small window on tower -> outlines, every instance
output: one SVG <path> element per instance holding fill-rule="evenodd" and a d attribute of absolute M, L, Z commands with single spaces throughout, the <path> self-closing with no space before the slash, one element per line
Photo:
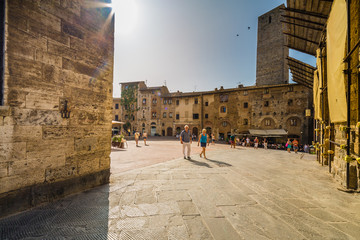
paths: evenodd
<path fill-rule="evenodd" d="M 270 15 L 269 18 L 269 24 L 270 24 L 272 19 Z"/>

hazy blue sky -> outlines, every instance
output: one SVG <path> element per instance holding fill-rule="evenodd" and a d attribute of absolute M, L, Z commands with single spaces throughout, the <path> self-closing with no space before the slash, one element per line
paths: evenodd
<path fill-rule="evenodd" d="M 113 0 L 116 7 L 115 23 L 116 27 L 115 40 L 114 91 L 114 96 L 120 96 L 119 82 L 138 81 L 147 81 L 148 86 L 157 86 L 164 85 L 165 80 L 170 91 L 193 91 L 210 90 L 222 86 L 226 88 L 236 87 L 240 82 L 246 86 L 255 84 L 256 68 L 257 17 L 285 2 L 281 0 L 133 0 Z M 315 59 L 307 55 L 290 53 L 295 57 L 306 62 L 313 64 Z"/>

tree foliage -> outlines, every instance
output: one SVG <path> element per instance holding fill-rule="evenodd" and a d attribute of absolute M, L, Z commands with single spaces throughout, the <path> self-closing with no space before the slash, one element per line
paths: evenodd
<path fill-rule="evenodd" d="M 121 97 L 120 102 L 123 107 L 123 109 L 130 119 L 132 115 L 140 109 L 141 108 L 137 107 L 137 98 L 136 94 L 138 87 L 133 85 L 131 85 L 121 91 Z"/>

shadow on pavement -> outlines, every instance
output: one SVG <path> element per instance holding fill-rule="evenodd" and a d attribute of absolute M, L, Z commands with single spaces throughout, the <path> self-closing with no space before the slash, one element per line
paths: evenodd
<path fill-rule="evenodd" d="M 228 167 L 233 166 L 231 164 L 227 163 L 221 161 L 213 160 L 207 158 L 206 160 L 207 160 L 216 164 L 221 167 L 227 166 Z"/>
<path fill-rule="evenodd" d="M 109 185 L 108 184 L 92 189 L 81 194 L 76 194 L 62 199 L 58 201 L 41 206 L 28 211 L 17 214 L 6 218 L 0 219 L 0 239 L 87 239 L 107 239 L 109 236 L 108 228 L 109 210 Z"/>
<path fill-rule="evenodd" d="M 204 162 L 200 162 L 192 159 L 185 159 L 195 165 L 200 166 L 209 167 L 207 168 L 212 168 L 210 165 Z"/>

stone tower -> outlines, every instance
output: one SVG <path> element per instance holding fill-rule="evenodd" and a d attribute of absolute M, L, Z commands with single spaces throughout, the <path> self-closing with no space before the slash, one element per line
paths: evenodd
<path fill-rule="evenodd" d="M 285 6 L 283 4 L 259 17 L 258 18 L 257 62 L 256 79 L 256 86 L 281 84 L 288 83 L 289 76 L 286 58 L 289 54 L 289 50 L 286 46 L 286 36 L 283 34 L 284 28 L 281 15 L 283 15 Z"/>

